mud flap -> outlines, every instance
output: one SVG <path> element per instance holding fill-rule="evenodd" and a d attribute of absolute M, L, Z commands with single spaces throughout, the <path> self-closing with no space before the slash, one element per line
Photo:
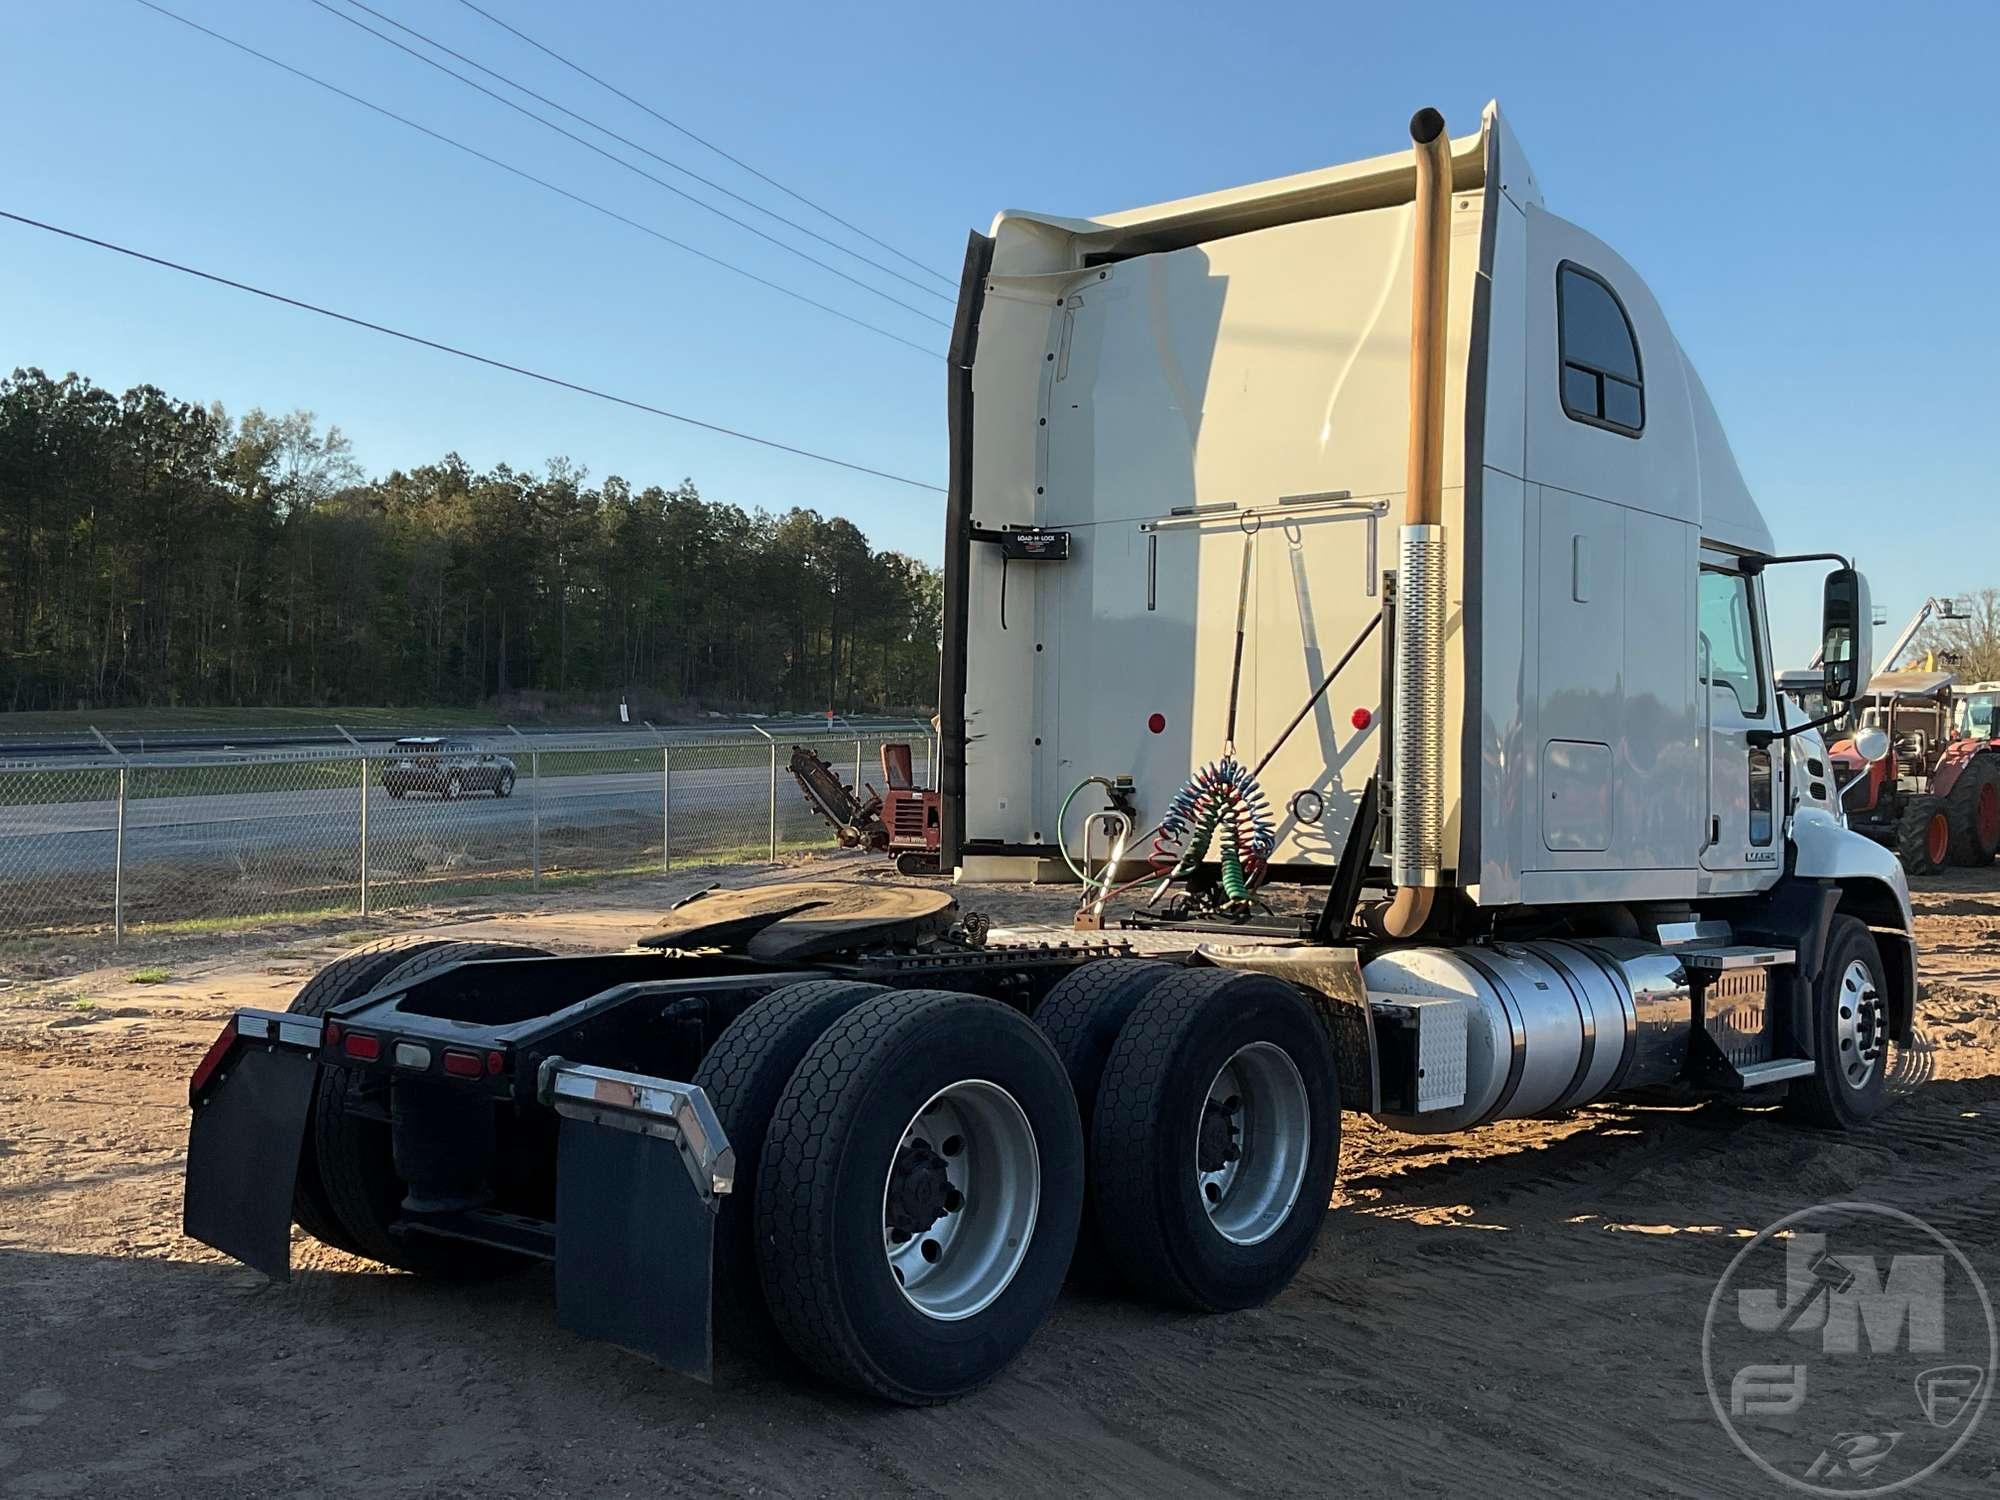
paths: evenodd
<path fill-rule="evenodd" d="M 293 1201 L 303 1133 L 317 1069 L 318 1020 L 244 1011 L 233 1020 L 234 1041 L 215 1069 L 196 1074 L 184 1191 L 183 1232 L 277 1280 L 288 1280 Z"/>
<path fill-rule="evenodd" d="M 733 1187 L 734 1156 L 703 1092 L 694 1086 L 551 1059 L 541 1070 L 541 1095 L 561 1116 L 557 1164 L 556 1267 L 558 1323 L 571 1331 L 617 1345 L 707 1382 L 712 1376 L 712 1266 L 717 1197 Z"/>

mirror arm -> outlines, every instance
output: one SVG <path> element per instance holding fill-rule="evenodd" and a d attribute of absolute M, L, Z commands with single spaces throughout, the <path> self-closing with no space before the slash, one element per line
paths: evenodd
<path fill-rule="evenodd" d="M 1847 709 L 1844 705 L 1832 713 L 1795 725 L 1788 725 L 1779 730 L 1756 728 L 1748 730 L 1745 735 L 1746 744 L 1752 748 L 1767 748 L 1775 742 L 1789 740 L 1807 731 L 1817 729 L 1837 722 L 1845 716 Z"/>
<path fill-rule="evenodd" d="M 1854 564 L 1850 559 L 1834 553 L 1807 553 L 1757 557 L 1744 557 L 1738 560 L 1739 571 L 1754 577 L 1769 566 L 1805 562 L 1832 562 L 1850 570 L 1854 570 Z"/>

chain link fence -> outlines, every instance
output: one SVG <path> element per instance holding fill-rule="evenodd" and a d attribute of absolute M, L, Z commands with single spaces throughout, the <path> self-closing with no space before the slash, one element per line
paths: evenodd
<path fill-rule="evenodd" d="M 910 743 L 919 783 L 934 785 L 937 745 L 927 726 L 874 725 L 841 734 L 815 724 L 811 733 L 545 735 L 218 755 L 172 754 L 58 761 L 0 761 L 0 938 L 105 934 L 117 942 L 138 931 L 233 926 L 308 914 L 378 912 L 482 893 L 534 892 L 610 876 L 659 872 L 686 864 L 761 861 L 832 845 L 832 833 L 804 800 L 786 765 L 793 744 L 808 744 L 851 784 L 881 787 L 880 752 L 884 743 Z"/>

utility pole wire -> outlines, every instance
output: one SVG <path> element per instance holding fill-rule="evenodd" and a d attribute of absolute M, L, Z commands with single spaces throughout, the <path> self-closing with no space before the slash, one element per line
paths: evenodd
<path fill-rule="evenodd" d="M 472 0 L 458 0 L 466 8 L 690 140 L 872 244 L 950 287 L 956 288 L 954 280 L 864 230 L 684 126 L 481 7 Z"/>
<path fill-rule="evenodd" d="M 452 58 L 692 180 L 739 203 L 907 285 L 921 293 L 948 302 L 953 299 L 907 275 L 720 184 L 577 111 L 403 23 L 360 0 L 346 0 L 350 6 Z"/>
<path fill-rule="evenodd" d="M 550 375 L 200 269 L 0 208 L 1 218 L 307 312 L 533 380 L 773 450 L 934 493 L 945 493 L 943 487 L 689 416 Z"/>
<path fill-rule="evenodd" d="M 313 5 L 550 130 L 699 207 L 877 297 L 941 327 L 950 327 L 948 321 L 934 316 L 697 197 L 537 113 L 340 10 L 325 0 L 308 0 Z"/>
<path fill-rule="evenodd" d="M 734 274 L 925 355 L 934 357 L 939 352 L 790 288 L 703 250 L 418 122 L 377 103 L 185 17 L 150 0 L 134 0 L 138 4 L 225 45 L 495 167 Z"/>

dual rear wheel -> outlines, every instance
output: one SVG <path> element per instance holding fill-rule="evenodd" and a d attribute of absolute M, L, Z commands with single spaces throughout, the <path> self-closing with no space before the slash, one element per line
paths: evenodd
<path fill-rule="evenodd" d="M 1026 1344 L 1060 1291 L 1080 1218 L 1085 1168 L 1082 1134 L 1068 1080 L 1043 1034 L 1019 1012 L 996 1001 L 943 991 L 893 991 L 869 985 L 816 981 L 779 990 L 746 1010 L 720 1037 L 698 1072 L 738 1153 L 737 1191 L 721 1206 L 716 1261 L 719 1331 L 756 1353 L 787 1351 L 827 1379 L 900 1403 L 925 1404 L 954 1398 L 988 1381 Z"/>
<path fill-rule="evenodd" d="M 1075 972 L 1050 994 L 1033 1022 L 1002 1003 L 950 992 L 895 991 L 833 980 L 790 986 L 749 1007 L 718 1039 L 698 1072 L 738 1153 L 738 1191 L 720 1207 L 716 1264 L 719 1332 L 755 1354 L 789 1353 L 825 1378 L 910 1405 L 949 1400 L 989 1380 L 1024 1347 L 1054 1302 L 1076 1251 L 1105 1277 L 1168 1304 L 1214 1311 L 1255 1305 L 1281 1290 L 1307 1256 L 1325 1214 L 1337 1158 L 1338 1098 L 1331 1043 L 1317 1007 L 1288 983 L 1252 974 L 1107 960 Z"/>

